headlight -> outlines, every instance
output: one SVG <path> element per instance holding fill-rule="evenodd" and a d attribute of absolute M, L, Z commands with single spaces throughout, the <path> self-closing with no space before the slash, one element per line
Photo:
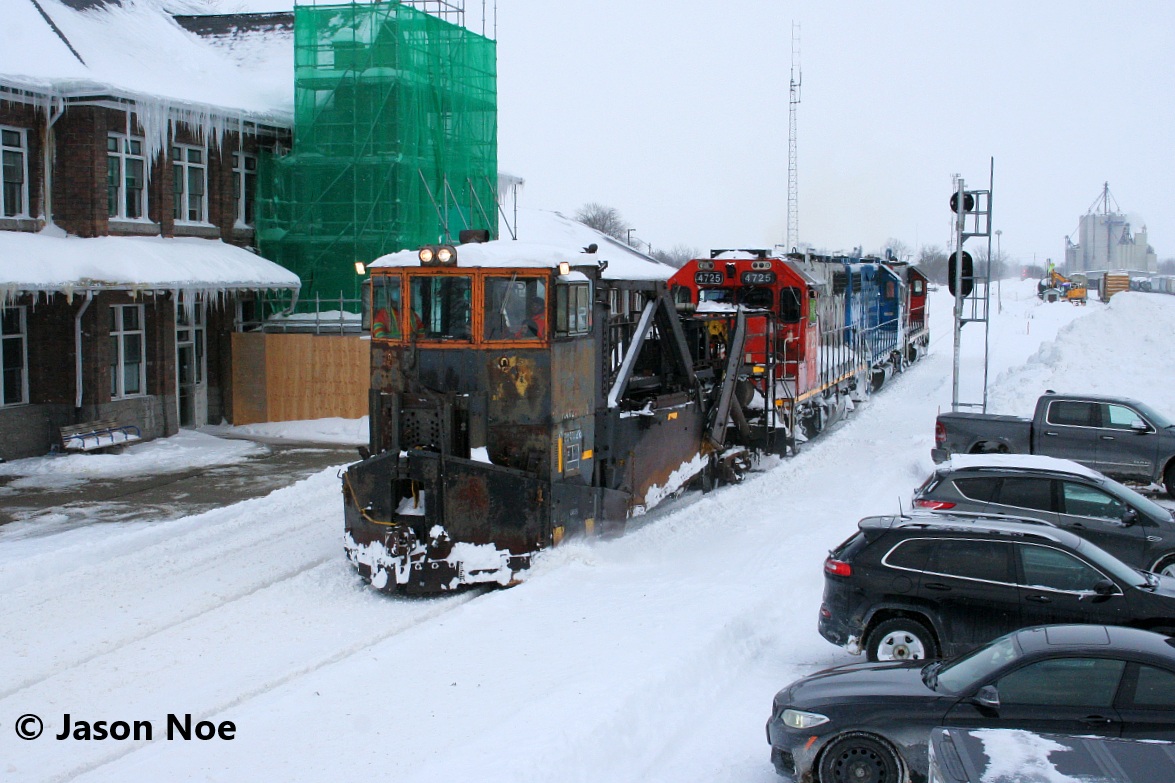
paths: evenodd
<path fill-rule="evenodd" d="M 831 720 L 826 716 L 821 714 L 790 709 L 785 709 L 781 716 L 784 724 L 791 728 L 800 729 L 805 729 L 821 725 Z"/>

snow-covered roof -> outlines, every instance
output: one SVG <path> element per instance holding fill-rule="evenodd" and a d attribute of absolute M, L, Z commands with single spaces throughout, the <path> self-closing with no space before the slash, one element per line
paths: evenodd
<path fill-rule="evenodd" d="M 25 292 L 69 293 L 85 290 L 111 289 L 128 290 L 194 290 L 211 292 L 231 290 L 296 289 L 300 287 L 299 278 L 292 272 L 266 259 L 222 241 L 196 238 L 114 237 L 79 238 L 62 234 L 0 231 L 0 303 Z"/>
<path fill-rule="evenodd" d="M 1101 474 L 1076 462 L 1042 455 L 984 453 L 982 454 L 956 454 L 951 456 L 949 462 L 943 464 L 942 468 L 962 469 L 967 468 L 997 468 L 1001 469 L 1014 468 L 1067 473 L 1100 479 Z"/>
<path fill-rule="evenodd" d="M 609 236 L 558 213 L 544 210 L 519 210 L 518 240 L 507 238 L 484 243 L 470 243 L 457 246 L 457 267 L 555 268 L 564 260 L 573 266 L 596 265 L 601 261 L 609 262 L 601 277 L 606 279 L 667 280 L 676 269 L 658 261 Z M 396 267 L 420 267 L 417 250 L 406 250 L 383 256 L 370 263 L 369 268 Z M 594 253 L 584 252 L 593 244 L 598 247 Z"/>
<path fill-rule="evenodd" d="M 4 4 L 4 22 L 0 27 L 0 85 L 58 96 L 113 95 L 146 105 L 154 102 L 180 106 L 199 113 L 288 126 L 292 121 L 293 93 L 293 29 L 281 27 L 259 31 L 242 30 L 206 38 L 183 28 L 167 10 L 166 0 L 122 0 L 118 3 L 68 4 L 62 0 L 10 0 Z M 216 12 L 220 7 L 212 0 L 189 0 L 181 10 Z"/>

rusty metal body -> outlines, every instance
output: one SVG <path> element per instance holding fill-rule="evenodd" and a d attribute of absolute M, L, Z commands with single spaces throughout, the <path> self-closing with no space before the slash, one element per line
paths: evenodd
<path fill-rule="evenodd" d="M 598 535 L 621 531 L 627 519 L 652 507 L 709 468 L 711 448 L 704 437 L 707 396 L 697 379 L 663 278 L 619 279 L 603 275 L 606 264 L 580 254 L 568 260 L 497 241 L 481 248 L 461 245 L 457 266 L 421 266 L 408 253 L 395 254 L 371 267 L 378 331 L 373 325 L 370 457 L 349 467 L 344 476 L 346 551 L 361 575 L 379 589 L 431 593 L 484 583 L 509 584 L 536 551 L 574 535 Z M 526 333 L 519 299 L 535 303 L 531 331 Z"/>

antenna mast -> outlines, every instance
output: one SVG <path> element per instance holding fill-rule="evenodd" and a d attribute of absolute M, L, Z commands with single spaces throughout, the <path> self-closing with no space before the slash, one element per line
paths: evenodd
<path fill-rule="evenodd" d="M 797 172 L 797 107 L 801 99 L 802 72 L 800 66 L 800 25 L 792 21 L 792 36 L 789 105 L 789 132 L 787 214 L 787 236 L 786 243 L 789 250 L 798 249 L 798 195 Z"/>

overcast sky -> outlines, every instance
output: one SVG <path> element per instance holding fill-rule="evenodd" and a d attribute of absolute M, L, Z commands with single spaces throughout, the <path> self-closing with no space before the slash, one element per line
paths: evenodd
<path fill-rule="evenodd" d="M 614 206 L 653 248 L 768 246 L 786 240 L 788 97 L 792 21 L 801 24 L 802 101 L 798 116 L 799 238 L 821 249 L 879 251 L 892 236 L 912 247 L 949 243 L 951 174 L 961 174 L 970 188 L 987 189 L 990 158 L 995 162 L 993 212 L 1004 252 L 1016 259 L 1063 259 L 1064 243 L 1107 182 L 1121 209 L 1146 228 L 1159 258 L 1175 257 L 1175 212 L 1170 195 L 1175 159 L 1175 2 L 926 2 L 739 0 L 497 0 L 500 169 L 525 178 L 522 204 L 572 213 L 589 200 Z M 480 15 L 480 2 L 467 0 L 469 14 Z"/>

